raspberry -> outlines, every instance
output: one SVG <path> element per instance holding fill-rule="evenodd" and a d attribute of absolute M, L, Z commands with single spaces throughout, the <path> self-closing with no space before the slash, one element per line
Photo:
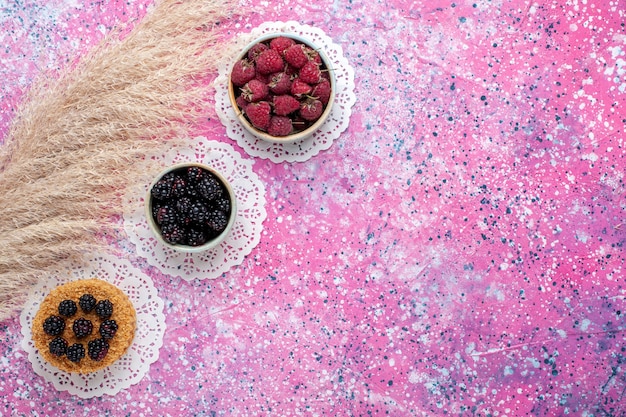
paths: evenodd
<path fill-rule="evenodd" d="M 274 38 L 270 41 L 269 47 L 275 50 L 280 54 L 282 55 L 285 50 L 291 46 L 295 44 L 295 42 L 292 38 L 281 36 Z"/>
<path fill-rule="evenodd" d="M 302 131 L 308 129 L 313 123 L 302 118 L 299 113 L 295 113 L 292 116 L 292 124 L 297 127 L 298 131 Z"/>
<path fill-rule="evenodd" d="M 281 56 L 277 51 L 272 49 L 268 49 L 260 53 L 257 58 L 256 63 L 256 70 L 261 74 L 269 74 L 281 71 L 284 66 L 284 62 Z"/>
<path fill-rule="evenodd" d="M 316 98 L 320 100 L 324 105 L 328 104 L 330 98 L 331 92 L 331 86 L 329 80 L 324 79 L 312 88 L 311 96 Z"/>
<path fill-rule="evenodd" d="M 295 68 L 302 68 L 309 60 L 309 58 L 305 52 L 304 45 L 302 44 L 294 44 L 285 50 L 283 55 L 286 62 L 291 66 Z"/>
<path fill-rule="evenodd" d="M 266 98 L 269 91 L 268 85 L 258 80 L 254 79 L 245 84 L 241 91 L 241 96 L 243 96 L 246 101 L 251 102 L 257 102 Z"/>
<path fill-rule="evenodd" d="M 300 102 L 294 97 L 290 95 L 282 95 L 274 97 L 273 103 L 274 114 L 278 116 L 285 116 L 299 109 L 300 107 Z"/>
<path fill-rule="evenodd" d="M 99 331 L 100 336 L 105 340 L 109 340 L 113 338 L 118 330 L 118 326 L 115 320 L 108 319 L 104 321 L 100 324 Z"/>
<path fill-rule="evenodd" d="M 297 98 L 299 98 L 305 95 L 307 95 L 312 91 L 312 87 L 308 84 L 298 78 L 296 78 L 293 82 L 291 88 L 291 94 Z"/>
<path fill-rule="evenodd" d="M 299 68 L 296 68 L 288 64 L 285 69 L 284 72 L 291 77 L 292 80 L 298 74 Z"/>
<path fill-rule="evenodd" d="M 249 120 L 253 126 L 260 130 L 266 131 L 269 125 L 270 117 L 271 107 L 269 103 L 265 101 L 261 101 L 261 102 L 249 104 L 246 108 L 246 114 Z"/>
<path fill-rule="evenodd" d="M 82 317 L 76 320 L 75 320 L 73 324 L 72 329 L 76 337 L 80 339 L 85 337 L 91 334 L 93 330 L 93 325 L 91 321 Z"/>
<path fill-rule="evenodd" d="M 67 350 L 68 344 L 66 340 L 60 337 L 57 337 L 50 341 L 49 346 L 49 352 L 56 356 L 61 356 L 65 355 Z"/>
<path fill-rule="evenodd" d="M 269 84 L 271 77 L 272 74 L 263 74 L 257 73 L 257 74 L 254 79 L 264 84 Z"/>
<path fill-rule="evenodd" d="M 299 113 L 302 118 L 309 121 L 314 121 L 318 119 L 321 115 L 323 111 L 324 107 L 321 101 L 316 99 L 309 99 L 304 103 L 302 104 Z"/>
<path fill-rule="evenodd" d="M 321 75 L 321 71 L 319 65 L 313 61 L 309 61 L 301 68 L 298 74 L 298 78 L 308 84 L 317 84 L 322 80 Z"/>
<path fill-rule="evenodd" d="M 96 300 L 91 294 L 84 294 L 80 297 L 79 301 L 79 305 L 81 308 L 83 312 L 88 313 L 92 311 L 95 307 L 97 301 Z"/>
<path fill-rule="evenodd" d="M 43 323 L 43 329 L 46 334 L 53 336 L 57 336 L 62 334 L 65 328 L 65 322 L 63 318 L 59 316 L 53 315 L 45 319 Z"/>
<path fill-rule="evenodd" d="M 290 76 L 285 72 L 279 72 L 271 76 L 268 84 L 269 90 L 273 93 L 277 95 L 281 95 L 289 93 L 291 88 L 292 81 Z"/>
<path fill-rule="evenodd" d="M 270 48 L 265 44 L 261 42 L 254 45 L 248 50 L 247 57 L 249 61 L 254 62 L 255 62 L 259 54 Z"/>
<path fill-rule="evenodd" d="M 249 103 L 242 97 L 244 96 L 238 95 L 236 99 L 236 103 L 239 109 L 243 112 L 245 112 L 245 109 Z"/>
<path fill-rule="evenodd" d="M 77 311 L 77 307 L 76 303 L 72 300 L 64 300 L 59 303 L 58 310 L 59 314 L 66 317 L 70 317 L 74 315 Z"/>
<path fill-rule="evenodd" d="M 282 136 L 286 136 L 290 134 L 292 130 L 292 122 L 290 118 L 286 116 L 273 116 L 270 121 L 270 123 L 268 128 L 268 132 L 270 135 L 279 137 Z"/>
<path fill-rule="evenodd" d="M 85 356 L 85 350 L 83 345 L 78 343 L 77 343 L 68 347 L 66 353 L 68 359 L 73 362 L 77 363 L 81 361 Z"/>
<path fill-rule="evenodd" d="M 107 354 L 109 349 L 109 345 L 107 341 L 103 339 L 97 339 L 89 341 L 88 346 L 88 354 L 91 359 L 95 361 L 101 361 Z"/>
<path fill-rule="evenodd" d="M 246 59 L 242 59 L 235 63 L 231 72 L 231 81 L 235 86 L 240 87 L 242 86 L 254 78 L 256 74 L 255 68 L 251 61 Z"/>
<path fill-rule="evenodd" d="M 307 46 L 304 46 L 303 49 L 305 54 L 309 60 L 310 61 L 314 62 L 319 65 L 323 64 L 322 63 L 322 60 L 320 54 L 315 50 Z"/>
<path fill-rule="evenodd" d="M 113 305 L 110 301 L 105 299 L 98 302 L 95 307 L 95 312 L 99 318 L 103 319 L 107 319 L 110 318 L 113 313 Z"/>

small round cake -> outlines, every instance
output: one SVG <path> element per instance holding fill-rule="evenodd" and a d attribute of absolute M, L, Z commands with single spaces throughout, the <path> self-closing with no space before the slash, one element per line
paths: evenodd
<path fill-rule="evenodd" d="M 84 374 L 94 372 L 110 365 L 124 354 L 133 341 L 136 325 L 136 313 L 130 300 L 118 287 L 99 279 L 87 279 L 69 282 L 55 288 L 46 296 L 34 318 L 32 331 L 34 344 L 43 358 L 56 367 L 64 371 Z"/>

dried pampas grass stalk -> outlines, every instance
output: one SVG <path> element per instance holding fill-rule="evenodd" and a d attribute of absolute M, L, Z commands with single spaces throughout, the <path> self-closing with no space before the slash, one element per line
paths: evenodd
<path fill-rule="evenodd" d="M 208 87 L 202 82 L 220 60 L 219 22 L 227 18 L 234 6 L 230 1 L 202 0 L 173 1 L 161 0 L 129 33 L 120 28 L 108 35 L 100 45 L 75 64 L 54 77 L 43 78 L 34 84 L 18 110 L 0 152 L 0 292 L 0 320 L 5 320 L 22 305 L 33 284 L 64 263 L 80 261 L 83 255 L 95 249 L 108 250 L 103 236 L 116 225 L 111 219 L 121 213 L 121 195 L 125 187 L 143 178 L 148 170 L 160 169 L 147 164 L 152 155 L 162 154 L 172 143 L 165 139 L 180 137 L 198 120 L 200 104 L 206 99 Z"/>

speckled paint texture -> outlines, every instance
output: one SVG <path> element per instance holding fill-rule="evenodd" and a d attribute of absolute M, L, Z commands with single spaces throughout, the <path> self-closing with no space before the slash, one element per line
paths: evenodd
<path fill-rule="evenodd" d="M 164 301 L 167 326 L 160 358 L 141 382 L 115 396 L 81 400 L 58 390 L 35 374 L 21 347 L 18 317 L 0 324 L 0 415 L 29 415 L 342 416 L 626 416 L 626 311 L 624 275 L 626 232 L 626 27 L 626 0 L 512 1 L 243 1 L 241 5 L 254 13 L 223 25 L 228 37 L 271 20 L 294 20 L 321 28 L 342 48 L 355 73 L 357 102 L 347 131 L 326 151 L 305 162 L 276 164 L 259 158 L 253 167 L 267 187 L 267 217 L 260 243 L 239 267 L 217 280 L 187 282 L 163 275 L 136 256 L 122 234 L 119 239 L 128 259 L 153 278 Z M 5 138 L 14 110 L 31 82 L 41 71 L 58 69 L 85 52 L 118 22 L 134 22 L 145 14 L 150 2 L 140 0 L 93 2 L 52 1 L 0 2 L 1 137 Z M 205 129 L 218 132 L 216 139 L 230 142 L 213 109 L 208 108 Z"/>

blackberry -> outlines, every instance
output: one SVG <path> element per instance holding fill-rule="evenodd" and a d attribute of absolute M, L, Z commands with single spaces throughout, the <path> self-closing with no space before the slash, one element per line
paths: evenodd
<path fill-rule="evenodd" d="M 199 193 L 196 187 L 194 186 L 188 186 L 186 189 L 186 196 L 192 199 L 193 200 L 197 200 L 202 198 Z"/>
<path fill-rule="evenodd" d="M 65 328 L 65 320 L 59 316 L 53 315 L 47 318 L 46 318 L 43 324 L 43 329 L 46 334 L 53 336 L 58 336 L 62 334 Z"/>
<path fill-rule="evenodd" d="M 184 234 L 183 229 L 177 224 L 171 224 L 165 225 L 161 228 L 161 235 L 165 241 L 171 244 L 176 244 L 182 241 Z"/>
<path fill-rule="evenodd" d="M 161 180 L 167 182 L 171 185 L 176 176 L 177 175 L 173 172 L 169 172 L 162 176 Z"/>
<path fill-rule="evenodd" d="M 81 361 L 85 356 L 85 350 L 83 345 L 78 343 L 77 343 L 68 347 L 66 353 L 68 359 L 73 362 L 77 363 Z"/>
<path fill-rule="evenodd" d="M 193 166 L 195 167 L 188 167 L 187 170 L 187 176 L 188 180 L 191 185 L 197 184 L 204 176 L 204 171 L 202 168 Z"/>
<path fill-rule="evenodd" d="M 172 224 L 176 222 L 177 218 L 175 210 L 171 206 L 166 204 L 160 207 L 157 211 L 155 217 L 155 221 L 160 225 Z"/>
<path fill-rule="evenodd" d="M 49 351 L 54 355 L 59 357 L 65 355 L 68 347 L 68 344 L 66 340 L 60 337 L 55 337 L 49 344 Z"/>
<path fill-rule="evenodd" d="M 164 205 L 168 203 L 161 201 L 153 199 L 152 200 L 152 205 L 151 203 L 152 211 L 152 216 L 155 221 L 156 221 L 158 210 Z M 166 201 L 169 202 L 169 200 Z"/>
<path fill-rule="evenodd" d="M 173 180 L 172 187 L 172 196 L 177 197 L 182 197 L 186 192 L 187 185 L 185 180 L 181 177 L 177 177 Z"/>
<path fill-rule="evenodd" d="M 209 213 L 206 223 L 211 230 L 219 234 L 225 229 L 227 225 L 229 220 L 227 214 L 219 210 L 214 210 Z"/>
<path fill-rule="evenodd" d="M 80 339 L 85 337 L 91 334 L 93 330 L 93 325 L 91 321 L 87 319 L 81 317 L 74 321 L 73 326 L 72 324 L 72 329 L 76 337 Z"/>
<path fill-rule="evenodd" d="M 166 200 L 170 198 L 172 194 L 172 180 L 167 180 L 162 178 L 154 184 L 151 190 L 151 194 L 155 199 L 162 200 Z"/>
<path fill-rule="evenodd" d="M 95 308 L 95 311 L 98 316 L 102 319 L 106 319 L 110 318 L 113 313 L 113 305 L 110 301 L 105 299 L 98 302 Z"/>
<path fill-rule="evenodd" d="M 109 348 L 109 344 L 103 339 L 96 339 L 88 342 L 88 354 L 91 359 L 95 361 L 101 361 L 107 355 Z"/>
<path fill-rule="evenodd" d="M 205 234 L 202 230 L 197 229 L 193 228 L 187 231 L 186 239 L 185 243 L 190 246 L 199 246 L 207 242 L 207 238 Z"/>
<path fill-rule="evenodd" d="M 196 186 L 196 188 L 200 196 L 201 196 L 208 201 L 212 201 L 220 197 L 222 193 L 222 189 L 221 184 L 215 176 L 211 175 L 205 175 L 201 180 Z"/>
<path fill-rule="evenodd" d="M 191 205 L 188 215 L 191 221 L 197 224 L 203 224 L 207 219 L 208 215 L 208 211 L 207 206 L 200 202 L 196 202 Z"/>
<path fill-rule="evenodd" d="M 118 329 L 118 326 L 115 320 L 112 320 L 108 319 L 110 320 L 106 320 L 100 324 L 99 332 L 101 336 L 103 339 L 108 340 L 112 339 L 115 335 Z"/>
<path fill-rule="evenodd" d="M 230 199 L 226 197 L 224 197 L 217 199 L 214 203 L 214 207 L 219 210 L 225 213 L 229 214 L 231 210 L 231 206 Z"/>
<path fill-rule="evenodd" d="M 97 302 L 94 296 L 90 294 L 84 294 L 80 297 L 79 301 L 79 305 L 81 308 L 83 312 L 88 313 L 92 311 L 94 309 Z"/>
<path fill-rule="evenodd" d="M 59 303 L 58 310 L 59 314 L 66 317 L 70 317 L 77 313 L 77 307 L 76 303 L 72 300 L 64 300 Z"/>
<path fill-rule="evenodd" d="M 176 209 L 179 214 L 183 217 L 187 216 L 190 211 L 193 204 L 193 202 L 191 198 L 187 196 L 184 196 L 177 200 L 176 205 Z"/>

